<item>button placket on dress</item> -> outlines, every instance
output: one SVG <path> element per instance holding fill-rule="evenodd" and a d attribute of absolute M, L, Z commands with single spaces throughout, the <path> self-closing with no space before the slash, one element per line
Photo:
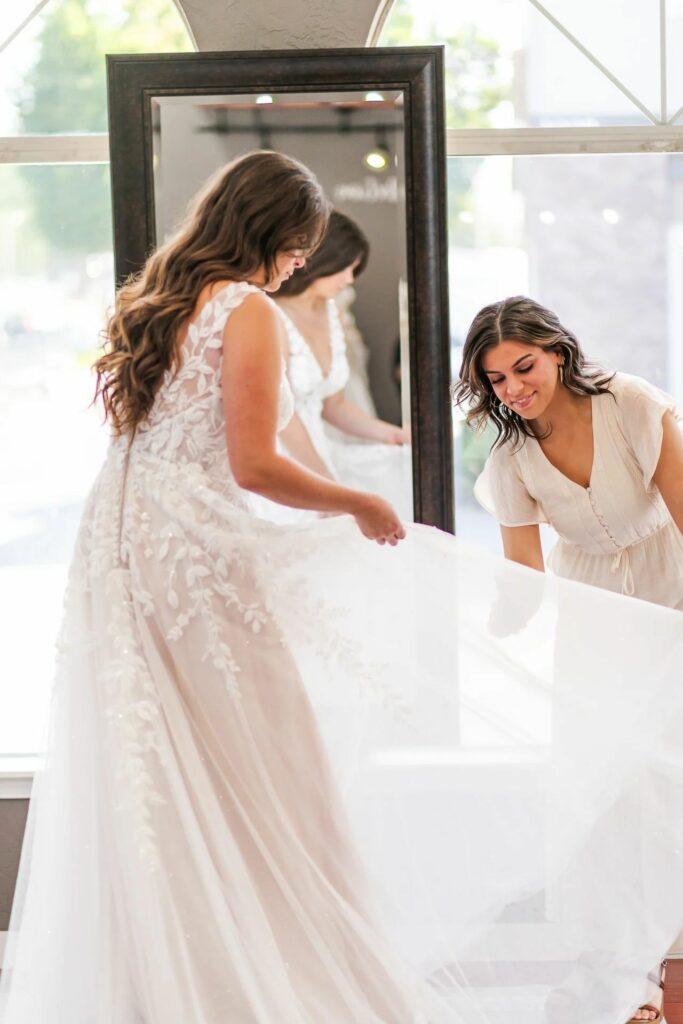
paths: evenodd
<path fill-rule="evenodd" d="M 629 547 L 620 546 L 610 529 L 606 519 L 597 503 L 591 486 L 589 485 L 586 490 L 593 514 L 614 547 L 615 551 L 611 564 L 611 571 L 615 573 L 622 569 L 622 593 L 629 596 L 634 595 L 635 587 L 631 566 Z"/>

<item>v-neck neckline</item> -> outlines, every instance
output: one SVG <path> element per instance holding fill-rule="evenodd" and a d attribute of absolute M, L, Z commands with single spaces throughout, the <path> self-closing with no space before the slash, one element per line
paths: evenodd
<path fill-rule="evenodd" d="M 596 431 L 596 411 L 598 407 L 594 399 L 598 396 L 591 395 L 591 423 L 592 445 L 592 461 L 588 485 L 584 485 L 574 480 L 557 467 L 548 456 L 537 439 L 537 446 L 543 460 L 563 479 L 570 484 L 587 494 L 591 493 L 597 460 L 597 439 L 598 435 Z"/>
<path fill-rule="evenodd" d="M 309 351 L 319 371 L 322 381 L 326 382 L 330 377 L 332 373 L 334 365 L 335 349 L 333 338 L 333 331 L 332 318 L 330 314 L 330 300 L 326 300 L 326 317 L 328 332 L 329 365 L 326 372 L 322 364 L 304 333 L 286 310 L 283 311 Z"/>

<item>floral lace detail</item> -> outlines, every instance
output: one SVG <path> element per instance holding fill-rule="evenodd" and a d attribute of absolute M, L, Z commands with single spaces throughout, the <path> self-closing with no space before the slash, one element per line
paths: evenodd
<path fill-rule="evenodd" d="M 180 364 L 175 372 L 167 371 L 148 420 L 139 429 L 134 442 L 134 448 L 184 464 L 197 463 L 228 487 L 236 488 L 227 458 L 221 384 L 222 364 L 222 335 L 229 316 L 250 294 L 263 294 L 256 286 L 243 282 L 228 284 L 203 306 L 197 317 L 189 326 L 180 351 Z M 293 413 L 293 399 L 284 372 L 281 383 L 279 429 L 284 426 Z"/>
<path fill-rule="evenodd" d="M 321 545 L 317 536 L 291 546 L 282 530 L 253 516 L 248 495 L 237 486 L 228 461 L 221 388 L 222 334 L 229 314 L 256 288 L 236 283 L 225 288 L 207 303 L 187 332 L 178 372 L 165 378 L 149 419 L 132 440 L 115 439 L 86 509 L 73 568 L 82 594 L 88 594 L 100 646 L 97 653 L 111 769 L 119 813 L 125 815 L 143 862 L 151 871 L 160 865 L 154 818 L 169 798 L 163 784 L 164 766 L 172 762 L 172 743 L 164 713 L 164 686 L 175 687 L 179 681 L 214 693 L 221 687 L 237 708 L 241 702 L 240 663 L 254 640 L 276 659 L 284 648 L 283 631 L 290 632 L 289 614 L 297 616 L 296 629 L 330 661 L 344 667 L 373 698 L 392 703 L 392 694 L 380 692 L 373 666 L 363 665 L 352 644 L 330 626 L 334 611 L 304 597 L 306 586 L 297 566 L 300 551 L 304 559 Z M 294 400 L 284 375 L 279 409 L 281 424 L 290 417 Z M 271 591 L 274 567 L 283 590 L 275 599 Z M 290 606 L 283 615 L 282 599 Z M 321 616 L 328 625 L 320 631 Z"/>
<path fill-rule="evenodd" d="M 175 466 L 156 466 L 145 460 L 144 473 L 134 472 L 129 507 L 130 524 L 127 531 L 133 590 L 143 607 L 155 605 L 142 583 L 149 571 L 144 562 L 150 562 L 161 572 L 166 610 L 172 617 L 165 631 L 165 639 L 172 644 L 184 639 L 189 628 L 195 626 L 192 643 L 202 640 L 201 661 L 210 663 L 221 675 L 226 689 L 233 698 L 240 697 L 237 677 L 240 669 L 226 636 L 227 628 L 238 622 L 252 635 L 258 634 L 268 619 L 267 612 L 257 602 L 242 598 L 242 592 L 255 593 L 256 586 L 250 572 L 252 564 L 238 541 L 241 534 L 232 536 L 226 528 L 226 510 L 221 504 L 222 495 L 217 495 L 199 478 L 180 474 Z M 151 497 L 158 506 L 168 512 L 156 535 L 149 537 L 145 516 L 139 510 L 146 497 Z"/>
<path fill-rule="evenodd" d="M 256 601 L 242 599 L 234 575 L 246 567 L 238 545 L 226 551 L 225 514 L 249 510 L 249 498 L 236 484 L 228 463 L 221 389 L 222 336 L 228 317 L 248 295 L 261 291 L 248 283 L 232 283 L 221 290 L 202 309 L 188 329 L 177 373 L 167 373 L 148 421 L 135 437 L 123 519 L 123 558 L 129 567 L 135 599 L 147 615 L 154 611 L 154 599 L 143 583 L 147 574 L 142 561 L 150 560 L 163 567 L 165 601 L 176 616 L 164 633 L 170 644 L 182 640 L 191 624 L 199 622 L 203 635 L 201 659 L 221 672 L 228 693 L 237 698 L 239 665 L 225 636 L 224 620 L 226 609 L 236 614 L 252 634 L 259 633 L 268 616 Z M 281 383 L 279 421 L 282 427 L 293 415 L 294 400 L 284 371 Z M 148 505 L 149 497 L 164 510 L 164 522 L 153 531 Z M 192 479 L 190 489 L 176 485 L 182 476 L 183 484 Z"/>
<path fill-rule="evenodd" d="M 159 854 L 152 818 L 152 808 L 167 803 L 156 788 L 148 755 L 153 752 L 163 764 L 168 759 L 168 740 L 163 728 L 158 691 L 140 646 L 135 615 L 133 589 L 128 572 L 121 568 L 108 573 L 106 591 L 111 603 L 111 617 L 108 629 L 112 650 L 103 672 L 104 689 L 106 698 L 105 718 L 112 748 L 116 779 L 124 784 L 116 789 L 121 796 L 116 806 L 117 811 L 129 814 L 135 831 L 140 857 L 151 871 L 159 867 Z"/>
<path fill-rule="evenodd" d="M 141 643 L 142 622 L 149 620 L 151 629 L 160 629 L 169 646 L 188 642 L 236 701 L 239 697 L 237 678 L 240 670 L 228 635 L 237 623 L 251 637 L 260 632 L 269 616 L 257 599 L 248 559 L 224 527 L 231 516 L 248 514 L 249 498 L 236 484 L 228 462 L 221 389 L 222 335 L 228 316 L 256 287 L 234 283 L 219 291 L 188 328 L 178 372 L 166 374 L 149 418 L 130 444 L 127 438 L 115 438 L 87 502 L 73 560 L 65 604 L 98 598 L 98 613 L 91 607 L 87 614 L 106 614 L 106 643 L 101 643 L 102 632 L 80 628 L 77 638 L 62 634 L 59 643 L 61 660 L 99 635 L 98 656 L 103 708 L 120 813 L 128 815 L 142 860 L 151 871 L 159 865 L 153 810 L 166 802 L 154 779 L 169 756 L 169 740 L 164 726 L 158 686 Z M 280 418 L 285 423 L 294 408 L 286 378 L 282 384 Z M 78 618 L 84 628 L 84 616 L 65 616 L 64 622 Z M 62 670 L 57 677 L 63 681 L 69 673 Z"/>

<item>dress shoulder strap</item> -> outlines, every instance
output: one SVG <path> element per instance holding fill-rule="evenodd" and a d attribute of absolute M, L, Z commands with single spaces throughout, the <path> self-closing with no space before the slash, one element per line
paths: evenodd
<path fill-rule="evenodd" d="M 248 282 L 244 281 L 242 282 L 228 282 L 225 286 L 218 290 L 212 298 L 206 305 L 213 303 L 218 304 L 226 311 L 232 311 L 240 305 L 248 295 L 263 291 L 259 287 Z"/>
<path fill-rule="evenodd" d="M 285 327 L 287 337 L 289 354 L 296 355 L 308 352 L 308 346 L 301 333 L 293 321 L 277 302 L 274 303 Z"/>
<path fill-rule="evenodd" d="M 328 320 L 330 331 L 330 337 L 333 350 L 341 351 L 345 352 L 346 350 L 344 335 L 339 309 L 334 299 L 328 299 L 327 303 L 328 315 Z"/>
<path fill-rule="evenodd" d="M 330 339 L 332 358 L 332 365 L 330 369 L 330 376 L 334 370 L 335 374 L 339 373 L 348 378 L 349 370 L 346 341 L 339 309 L 334 299 L 329 299 L 327 304 Z"/>

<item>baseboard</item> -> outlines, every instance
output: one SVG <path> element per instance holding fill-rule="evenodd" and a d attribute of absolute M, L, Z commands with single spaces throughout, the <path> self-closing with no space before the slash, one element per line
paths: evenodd
<path fill-rule="evenodd" d="M 24 776 L 4 776 L 0 775 L 0 800 L 17 799 L 27 799 L 31 796 L 32 781 L 32 777 Z"/>
<path fill-rule="evenodd" d="M 34 775 L 41 766 L 41 758 L 36 755 L 14 756 L 0 755 L 0 800 L 9 799 L 26 799 L 30 797 Z"/>

